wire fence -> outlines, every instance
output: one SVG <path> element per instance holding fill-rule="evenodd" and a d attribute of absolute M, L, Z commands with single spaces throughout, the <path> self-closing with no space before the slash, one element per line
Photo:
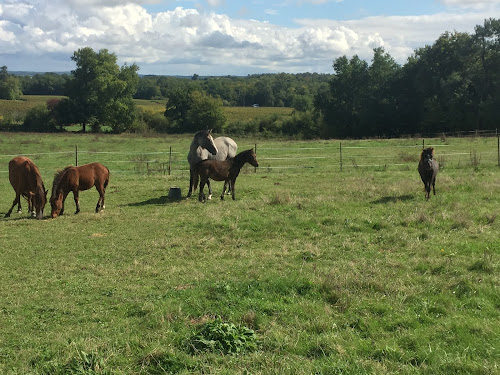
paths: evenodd
<path fill-rule="evenodd" d="M 420 151 L 423 147 L 434 147 L 436 156 L 442 168 L 458 168 L 477 165 L 500 165 L 500 136 L 472 138 L 458 142 L 448 139 L 444 142 L 438 139 L 420 141 L 415 139 L 395 140 L 363 140 L 337 141 L 283 142 L 276 147 L 267 143 L 239 146 L 240 150 L 252 147 L 256 150 L 261 170 L 269 172 L 310 170 L 325 171 L 341 171 L 356 168 L 414 168 L 419 159 Z M 114 173 L 158 174 L 171 175 L 188 173 L 189 169 L 187 161 L 187 150 L 176 149 L 172 146 L 166 151 L 151 150 L 146 152 L 128 151 L 98 151 L 86 150 L 75 147 L 66 151 L 30 153 L 21 154 L 33 159 L 43 173 L 54 173 L 68 165 L 80 165 L 96 161 L 103 163 Z M 8 173 L 8 161 L 17 155 L 0 153 L 0 173 Z"/>

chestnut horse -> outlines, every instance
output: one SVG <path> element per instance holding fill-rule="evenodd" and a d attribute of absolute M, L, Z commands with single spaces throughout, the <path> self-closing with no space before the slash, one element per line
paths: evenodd
<path fill-rule="evenodd" d="M 208 179 L 210 178 L 216 181 L 224 181 L 224 185 L 222 193 L 220 197 L 222 201 L 228 184 L 230 188 L 233 200 L 235 200 L 235 194 L 234 185 L 242 167 L 247 162 L 253 166 L 258 168 L 258 164 L 255 153 L 253 149 L 249 149 L 238 154 L 233 158 L 229 158 L 223 161 L 215 160 L 204 160 L 198 163 L 196 167 L 196 172 L 200 178 L 200 182 L 199 201 L 205 201 L 205 196 L 203 192 L 204 186 L 208 183 Z"/>
<path fill-rule="evenodd" d="M 63 170 L 58 172 L 54 177 L 52 193 L 50 200 L 52 210 L 51 213 L 52 219 L 64 213 L 64 201 L 71 190 L 73 194 L 76 207 L 75 215 L 80 212 L 79 197 L 79 191 L 87 190 L 95 186 L 100 195 L 97 203 L 95 212 L 97 213 L 105 208 L 104 203 L 105 190 L 109 182 L 109 169 L 100 163 L 92 163 L 80 166 L 68 166 Z"/>
<path fill-rule="evenodd" d="M 423 149 L 421 155 L 418 167 L 418 170 L 424 186 L 426 194 L 426 200 L 429 200 L 430 196 L 431 187 L 432 185 L 433 194 L 436 194 L 435 190 L 435 186 L 436 176 L 439 170 L 439 166 L 438 162 L 434 158 L 434 148 L 426 148 L 428 149 Z"/>
<path fill-rule="evenodd" d="M 28 205 L 28 210 L 31 214 L 31 216 L 40 219 L 43 217 L 43 210 L 47 200 L 46 196 L 47 194 L 39 171 L 36 165 L 27 157 L 14 157 L 9 163 L 9 179 L 12 186 L 15 191 L 16 196 L 10 209 L 6 214 L 5 217 L 9 217 L 16 203 L 18 204 L 18 213 L 22 213 L 20 198 L 22 196 L 27 199 Z"/>

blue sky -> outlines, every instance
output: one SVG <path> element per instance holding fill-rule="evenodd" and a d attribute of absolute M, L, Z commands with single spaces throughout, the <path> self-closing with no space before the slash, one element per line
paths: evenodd
<path fill-rule="evenodd" d="M 233 18 L 253 19 L 264 22 L 268 22 L 287 27 L 297 26 L 293 19 L 302 18 L 328 18 L 339 20 L 359 19 L 364 17 L 377 15 L 384 16 L 394 15 L 405 16 L 432 14 L 444 11 L 448 8 L 441 2 L 433 0 L 412 1 L 396 0 L 373 0 L 315 1 L 285 0 L 267 1 L 259 0 L 251 1 L 229 0 L 211 2 L 215 5 L 210 6 L 208 2 L 187 0 L 188 1 L 162 1 L 156 4 L 144 4 L 145 8 L 152 12 L 159 12 L 179 6 L 186 8 L 196 8 L 200 10 L 213 11 L 226 14 Z"/>
<path fill-rule="evenodd" d="M 445 31 L 473 32 L 476 24 L 482 24 L 487 17 L 500 18 L 500 0 L 269 0 L 183 0 L 0 0 L 0 65 L 6 65 L 10 71 L 26 70 L 43 72 L 73 70 L 75 65 L 70 58 L 76 49 L 91 46 L 95 51 L 105 48 L 116 54 L 120 65 L 136 63 L 143 74 L 186 75 L 240 75 L 283 72 L 294 73 L 308 72 L 333 73 L 332 62 L 336 57 L 357 55 L 369 62 L 373 54 L 373 48 L 382 47 L 400 64 L 404 64 L 416 48 L 431 44 Z"/>

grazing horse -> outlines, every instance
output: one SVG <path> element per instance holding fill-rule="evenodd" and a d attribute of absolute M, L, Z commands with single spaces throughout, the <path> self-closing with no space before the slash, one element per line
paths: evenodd
<path fill-rule="evenodd" d="M 196 133 L 191 144 L 187 159 L 190 166 L 190 184 L 188 193 L 186 197 L 190 197 L 198 184 L 198 176 L 195 172 L 195 167 L 200 161 L 208 158 L 208 153 L 215 155 L 219 152 L 214 142 L 214 140 L 211 134 L 211 130 L 201 130 Z M 205 153 L 205 155 L 201 155 Z"/>
<path fill-rule="evenodd" d="M 253 166 L 258 168 L 258 164 L 255 153 L 253 149 L 249 149 L 238 154 L 233 158 L 229 158 L 223 161 L 213 160 L 204 160 L 198 163 L 196 167 L 196 172 L 200 178 L 200 182 L 199 201 L 205 201 L 205 196 L 203 192 L 204 186 L 208 181 L 209 178 L 218 181 L 224 181 L 224 185 L 222 193 L 220 197 L 222 201 L 228 184 L 231 190 L 232 198 L 235 201 L 235 194 L 234 185 L 242 167 L 247 162 Z"/>
<path fill-rule="evenodd" d="M 91 163 L 80 166 L 69 166 L 55 174 L 52 189 L 52 194 L 50 200 L 52 210 L 51 213 L 52 219 L 64 213 L 64 201 L 71 190 L 73 194 L 76 207 L 75 215 L 80 212 L 79 197 L 79 191 L 87 190 L 95 186 L 100 195 L 97 203 L 95 212 L 97 213 L 105 208 L 104 203 L 105 190 L 109 182 L 109 169 L 100 163 Z"/>
<path fill-rule="evenodd" d="M 431 185 L 434 195 L 436 194 L 435 189 L 435 184 L 436 176 L 439 170 L 439 166 L 438 162 L 434 158 L 434 148 L 426 148 L 428 149 L 423 149 L 421 155 L 418 167 L 418 170 L 424 186 L 426 194 L 426 200 L 429 200 L 430 197 Z"/>
<path fill-rule="evenodd" d="M 16 196 L 10 209 L 6 214 L 5 217 L 9 217 L 16 203 L 18 204 L 18 213 L 22 213 L 20 198 L 22 196 L 26 198 L 28 203 L 28 209 L 32 217 L 36 217 L 36 219 L 41 219 L 43 216 L 43 210 L 47 200 L 46 196 L 47 194 L 39 171 L 36 165 L 27 157 L 14 157 L 9 163 L 9 179 L 12 186 L 15 191 Z"/>

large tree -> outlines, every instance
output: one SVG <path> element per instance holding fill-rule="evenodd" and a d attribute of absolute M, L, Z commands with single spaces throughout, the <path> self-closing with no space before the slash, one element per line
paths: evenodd
<path fill-rule="evenodd" d="M 8 73 L 6 65 L 0 68 L 0 99 L 13 100 L 20 99 L 22 95 L 21 89 L 20 82 L 18 78 Z"/>
<path fill-rule="evenodd" d="M 116 132 L 120 132 L 129 128 L 134 121 L 135 109 L 132 97 L 136 90 L 139 79 L 137 72 L 139 68 L 136 64 L 125 65 L 120 68 L 117 64 L 117 56 L 105 49 L 95 52 L 89 46 L 76 51 L 71 58 L 76 64 L 76 69 L 72 71 L 73 79 L 68 82 L 67 93 L 76 122 L 82 123 L 84 133 L 87 125 L 91 125 L 94 131 L 99 131 L 101 126 L 108 125 Z"/>

